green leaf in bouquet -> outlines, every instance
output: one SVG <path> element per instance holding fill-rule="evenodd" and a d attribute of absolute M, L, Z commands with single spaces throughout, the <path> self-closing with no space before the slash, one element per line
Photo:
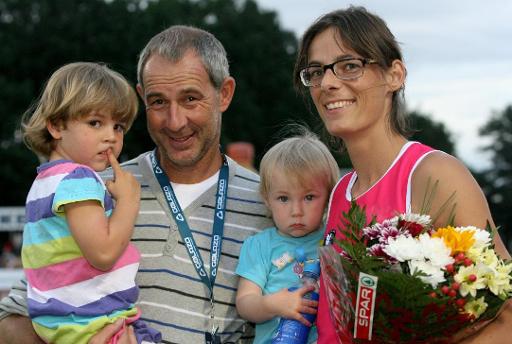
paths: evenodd
<path fill-rule="evenodd" d="M 341 221 L 344 225 L 346 227 L 342 229 L 342 232 L 352 233 L 360 238 L 361 237 L 362 229 L 368 225 L 367 221 L 366 210 L 365 206 L 361 208 L 355 201 L 352 201 L 350 208 L 347 212 L 342 212 L 342 217 Z M 369 225 L 375 224 L 375 217 L 373 217 Z"/>
<path fill-rule="evenodd" d="M 479 322 L 484 322 L 495 318 L 506 300 L 512 296 L 512 292 L 505 288 L 502 295 L 496 296 L 488 289 L 478 290 L 476 298 L 457 295 L 452 292 L 441 291 L 441 287 L 445 288 L 453 283 L 453 277 L 448 276 L 446 281 L 435 288 L 422 280 L 428 274 L 419 270 L 409 271 L 409 265 L 404 263 L 394 264 L 381 256 L 369 254 L 369 247 L 375 244 L 369 236 L 363 236 L 363 229 L 376 223 L 374 216 L 369 224 L 365 206 L 361 207 L 352 201 L 349 211 L 341 213 L 341 240 L 335 239 L 336 244 L 343 252 L 332 257 L 331 262 L 341 265 L 342 283 L 334 284 L 333 290 L 343 289 L 342 298 L 333 301 L 343 312 L 339 311 L 337 324 L 342 324 L 348 331 L 352 330 L 355 318 L 353 305 L 356 299 L 359 273 L 363 272 L 378 277 L 373 327 L 372 343 L 448 343 L 453 335 Z M 456 204 L 454 192 L 436 211 L 432 219 L 432 224 L 448 210 L 449 225 L 453 223 Z M 420 215 L 430 213 L 439 182 L 433 183 L 429 180 L 424 197 Z M 488 222 L 486 228 L 492 239 L 495 232 Z M 462 261 L 456 264 L 470 264 Z M 332 266 L 327 265 L 326 272 Z M 354 340 L 358 343 L 365 341 Z M 504 260 L 505 264 L 511 260 Z M 483 297 L 482 301 L 476 300 Z M 472 314 L 476 314 L 476 320 Z"/>
<path fill-rule="evenodd" d="M 487 290 L 482 290 L 477 293 L 476 299 L 485 296 L 485 302 L 487 303 L 487 307 L 485 311 L 478 320 L 482 320 L 484 321 L 494 319 L 499 312 L 504 303 L 510 296 L 503 298 L 495 295 Z"/>
<path fill-rule="evenodd" d="M 362 230 L 366 225 L 366 215 L 364 209 L 362 209 L 353 201 L 350 208 L 348 212 L 342 212 L 341 217 L 341 223 L 344 225 L 340 228 L 338 228 L 339 232 L 343 234 L 343 240 L 335 240 L 337 244 L 343 244 L 346 240 L 350 245 L 348 246 L 359 246 L 364 247 L 364 242 L 362 242 Z"/>
<path fill-rule="evenodd" d="M 489 221 L 488 222 L 487 220 L 485 229 L 490 235 L 491 240 L 494 240 L 495 231 L 493 230 L 491 225 Z M 499 226 L 497 227 L 496 228 L 496 232 L 500 230 L 502 228 Z"/>
<path fill-rule="evenodd" d="M 342 212 L 342 222 L 344 227 L 338 229 L 344 236 L 343 240 L 335 239 L 336 244 L 343 250 L 350 259 L 348 260 L 342 258 L 344 267 L 347 270 L 357 272 L 361 271 L 369 274 L 382 269 L 388 265 L 380 258 L 373 256 L 367 254 L 367 243 L 363 240 L 362 229 L 375 223 L 377 218 L 373 217 L 369 223 L 367 222 L 366 207 L 361 207 L 353 200 L 348 212 Z"/>
<path fill-rule="evenodd" d="M 459 329 L 461 321 L 456 308 L 446 307 L 450 298 L 442 296 L 434 297 L 430 295 L 433 289 L 416 277 L 398 272 L 387 271 L 375 274 L 379 277 L 377 296 L 377 303 L 374 320 L 375 324 L 374 330 L 375 338 L 380 338 L 382 343 L 431 343 L 436 342 L 438 337 L 440 341 L 453 333 L 453 329 Z"/>
<path fill-rule="evenodd" d="M 431 187 L 431 179 L 429 176 L 427 183 L 420 210 L 420 214 L 430 214 L 432 206 L 432 203 L 435 198 L 437 191 L 439 180 L 435 181 Z M 432 223 L 436 223 L 439 218 L 449 206 L 451 208 L 448 215 L 447 225 L 453 225 L 455 218 L 455 209 L 456 207 L 455 198 L 456 193 L 455 190 L 441 206 L 436 213 L 431 216 Z"/>

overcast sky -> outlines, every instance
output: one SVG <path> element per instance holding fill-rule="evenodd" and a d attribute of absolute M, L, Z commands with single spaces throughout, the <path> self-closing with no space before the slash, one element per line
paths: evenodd
<path fill-rule="evenodd" d="M 483 126 L 494 111 L 502 112 L 507 105 L 512 105 L 512 0 L 476 0 L 454 1 L 440 0 L 418 1 L 395 0 L 369 1 L 315 0 L 257 0 L 261 8 L 277 11 L 283 28 L 294 31 L 299 37 L 312 22 L 323 13 L 350 5 L 361 5 L 384 19 L 397 39 L 401 43 L 408 72 L 406 83 L 406 99 L 408 108 L 432 115 L 433 119 L 444 123 L 452 134 L 458 156 L 468 165 L 477 170 L 489 165 L 489 158 L 478 149 L 486 143 L 478 134 L 478 128 Z"/>

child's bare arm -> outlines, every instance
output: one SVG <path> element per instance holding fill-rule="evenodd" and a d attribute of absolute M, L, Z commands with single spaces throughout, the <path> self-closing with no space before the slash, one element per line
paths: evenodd
<path fill-rule="evenodd" d="M 296 320 L 307 326 L 311 326 L 311 323 L 304 318 L 301 313 L 315 314 L 318 301 L 309 300 L 302 298 L 306 293 L 314 290 L 314 286 L 306 286 L 291 292 L 286 289 L 283 289 L 273 294 L 263 295 L 260 287 L 248 279 L 241 277 L 238 286 L 236 301 L 237 310 L 242 317 L 252 322 L 259 323 L 272 319 L 274 317 L 282 317 Z"/>
<path fill-rule="evenodd" d="M 87 261 L 96 268 L 105 271 L 110 269 L 125 250 L 133 233 L 133 229 L 139 208 L 140 196 L 140 185 L 132 174 L 123 170 L 110 150 L 108 154 L 114 175 L 114 180 L 105 183 L 112 196 L 116 201 L 116 205 L 109 219 L 105 215 L 104 210 L 98 202 L 93 200 L 73 203 L 64 206 L 70 230 Z"/>

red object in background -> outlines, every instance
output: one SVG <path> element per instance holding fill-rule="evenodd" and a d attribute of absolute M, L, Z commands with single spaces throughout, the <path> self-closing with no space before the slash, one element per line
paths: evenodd
<path fill-rule="evenodd" d="M 255 151 L 253 143 L 240 141 L 241 142 L 233 142 L 227 145 L 226 154 L 238 163 L 243 166 L 254 171 L 256 170 L 254 166 L 254 159 Z"/>

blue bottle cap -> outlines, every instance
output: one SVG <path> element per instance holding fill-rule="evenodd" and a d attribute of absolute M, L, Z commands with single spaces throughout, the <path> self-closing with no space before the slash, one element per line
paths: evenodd
<path fill-rule="evenodd" d="M 319 276 L 320 274 L 320 263 L 318 259 L 317 260 L 311 261 L 306 262 L 304 266 L 303 272 L 305 273 L 307 272 L 317 275 L 315 276 Z"/>

